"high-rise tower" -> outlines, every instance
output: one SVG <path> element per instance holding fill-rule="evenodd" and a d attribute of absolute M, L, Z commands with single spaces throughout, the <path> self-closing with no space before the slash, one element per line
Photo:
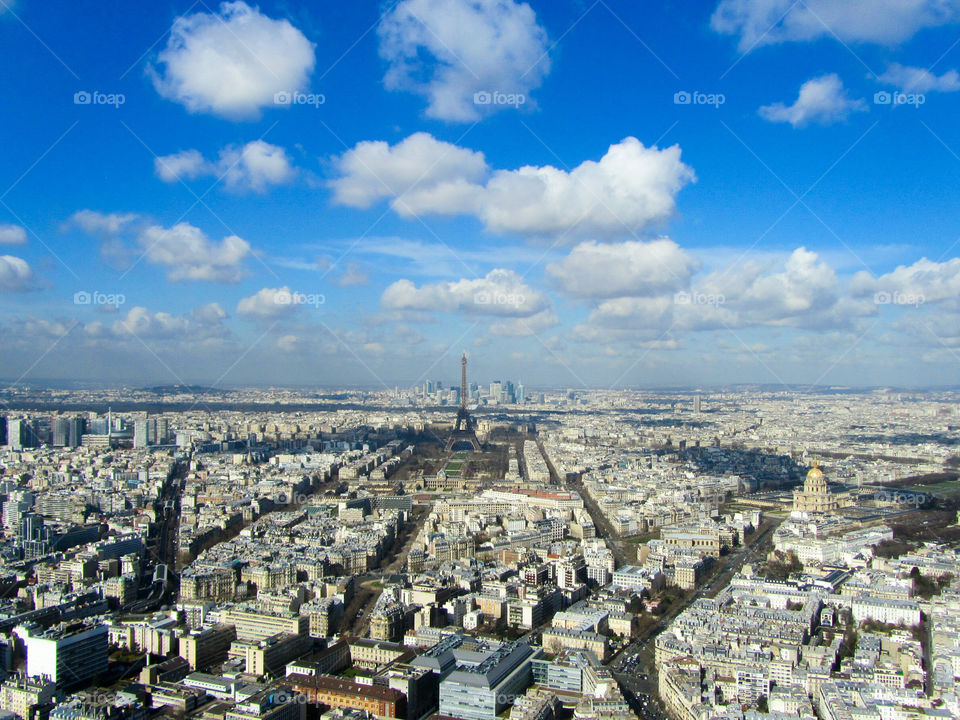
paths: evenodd
<path fill-rule="evenodd" d="M 467 383 L 467 360 L 465 352 L 461 360 L 461 379 L 460 402 L 454 427 L 445 447 L 448 452 L 461 447 L 468 445 L 475 451 L 479 451 L 481 447 L 476 435 L 473 421 L 467 408 L 467 399 L 469 391 Z"/>

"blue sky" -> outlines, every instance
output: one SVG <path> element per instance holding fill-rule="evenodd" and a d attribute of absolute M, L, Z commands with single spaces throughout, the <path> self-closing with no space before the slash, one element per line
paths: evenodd
<path fill-rule="evenodd" d="M 7 59 L 0 72 L 5 108 L 0 130 L 0 364 L 6 384 L 55 379 L 101 382 L 403 386 L 434 378 L 455 381 L 459 352 L 469 352 L 479 381 L 511 377 L 531 386 L 616 387 L 752 382 L 922 386 L 954 384 L 960 359 L 960 236 L 955 189 L 960 168 L 960 2 L 887 0 L 714 0 L 710 2 L 411 0 L 384 3 L 200 2 L 84 4 L 2 0 L 0 36 Z"/>

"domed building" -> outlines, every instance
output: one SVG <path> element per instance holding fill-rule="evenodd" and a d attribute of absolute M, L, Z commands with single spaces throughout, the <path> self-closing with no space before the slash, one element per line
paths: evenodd
<path fill-rule="evenodd" d="M 809 513 L 826 513 L 835 512 L 840 506 L 839 498 L 830 493 L 826 478 L 817 461 L 814 461 L 814 466 L 808 472 L 802 490 L 798 489 L 794 491 L 793 508 L 794 512 Z"/>

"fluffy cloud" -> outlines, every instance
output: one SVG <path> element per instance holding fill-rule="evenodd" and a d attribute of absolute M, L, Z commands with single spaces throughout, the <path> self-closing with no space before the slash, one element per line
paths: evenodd
<path fill-rule="evenodd" d="M 526 166 L 514 171 L 497 171 L 485 188 L 482 216 L 488 227 L 498 232 L 514 232 L 523 234 L 558 233 L 574 227 L 583 232 L 614 234 L 641 229 L 652 223 L 668 219 L 675 211 L 675 196 L 683 186 L 695 179 L 693 170 L 680 161 L 681 150 L 677 145 L 661 150 L 655 147 L 645 147 L 637 138 L 629 137 L 611 146 L 599 162 L 586 161 L 569 172 L 548 166 Z"/>
<path fill-rule="evenodd" d="M 721 0 L 711 18 L 711 27 L 719 33 L 739 36 L 739 50 L 745 53 L 754 47 L 790 41 L 810 41 L 825 37 L 836 37 L 845 42 L 865 42 L 883 44 L 895 44 L 906 40 L 922 29 L 956 22 L 960 16 L 960 2 L 952 0 L 819 0 Z"/>
<path fill-rule="evenodd" d="M 422 195 L 433 196 L 439 188 L 461 187 L 472 194 L 489 170 L 483 154 L 435 139 L 430 133 L 418 132 L 406 138 L 392 147 L 384 141 L 368 141 L 360 142 L 337 159 L 336 166 L 339 177 L 330 182 L 336 202 L 353 207 L 366 208 L 384 198 L 393 198 L 393 208 L 406 206 L 408 201 L 419 207 L 423 204 Z"/>
<path fill-rule="evenodd" d="M 461 122 L 478 120 L 483 114 L 511 106 L 500 104 L 483 104 L 475 102 L 474 93 L 495 92 L 528 96 L 549 71 L 550 61 L 547 52 L 547 36 L 529 5 L 511 0 L 403 0 L 384 16 L 378 28 L 380 56 L 389 64 L 383 83 L 390 90 L 410 91 L 424 96 L 429 103 L 425 114 L 434 118 Z"/>
<path fill-rule="evenodd" d="M 273 320 L 290 316 L 297 306 L 289 301 L 293 292 L 289 287 L 284 286 L 280 288 L 263 288 L 253 295 L 242 299 L 238 302 L 237 309 L 238 314 L 248 318 L 264 320 Z"/>
<path fill-rule="evenodd" d="M 574 337 L 592 342 L 623 342 L 644 347 L 679 347 L 678 337 L 690 332 L 735 329 L 764 326 L 789 327 L 820 330 L 852 327 L 857 319 L 875 313 L 874 304 L 843 296 L 835 271 L 815 253 L 801 247 L 793 251 L 780 270 L 751 261 L 738 263 L 723 271 L 716 271 L 693 283 L 690 291 L 650 297 L 618 297 L 604 300 L 591 312 L 586 323 L 574 327 Z"/>
<path fill-rule="evenodd" d="M 83 209 L 72 216 L 70 222 L 90 234 L 104 237 L 103 252 L 110 257 L 129 263 L 140 257 L 152 264 L 168 267 L 167 278 L 174 281 L 190 280 L 235 283 L 247 275 L 244 264 L 253 252 L 248 242 L 235 235 L 226 236 L 219 243 L 210 239 L 202 230 L 186 222 L 181 222 L 169 228 L 152 223 L 145 217 L 134 214 L 106 214 Z M 121 240 L 120 234 L 132 236 L 132 247 Z"/>
<path fill-rule="evenodd" d="M 490 325 L 490 334 L 511 337 L 524 337 L 536 335 L 559 324 L 557 315 L 551 310 L 544 310 L 529 317 L 521 318 L 508 318 L 500 319 Z"/>
<path fill-rule="evenodd" d="M 70 223 L 90 234 L 99 234 L 114 235 L 120 232 L 140 216 L 133 213 L 103 213 L 87 209 L 75 212 L 70 219 Z"/>
<path fill-rule="evenodd" d="M 612 244 L 604 244 L 591 241 L 580 243 L 561 262 L 547 266 L 547 271 L 567 293 L 583 297 L 606 298 L 657 295 L 687 287 L 699 264 L 674 242 L 666 237 L 650 242 L 634 241 Z"/>
<path fill-rule="evenodd" d="M 169 155 L 156 157 L 154 161 L 155 174 L 162 180 L 169 183 L 185 180 L 190 180 L 208 174 L 216 174 L 216 164 L 207 162 L 199 150 L 191 149 Z"/>
<path fill-rule="evenodd" d="M 851 281 L 851 293 L 860 296 L 866 296 L 878 293 L 887 293 L 890 297 L 887 302 L 894 302 L 894 293 L 907 298 L 922 298 L 921 302 L 930 302 L 955 301 L 960 297 L 960 258 L 953 258 L 945 262 L 934 262 L 924 257 L 909 266 L 899 266 L 893 271 L 875 278 L 865 271 L 858 272 Z"/>
<path fill-rule="evenodd" d="M 8 255 L 0 255 L 0 291 L 7 291 L 16 292 L 30 289 L 34 276 L 32 270 L 27 262 L 20 258 Z"/>
<path fill-rule="evenodd" d="M 475 315 L 497 316 L 505 318 L 529 318 L 549 309 L 550 304 L 546 296 L 528 286 L 518 274 L 511 270 L 495 269 L 482 278 L 470 279 L 416 286 L 413 282 L 403 279 L 395 282 L 386 288 L 381 297 L 381 305 L 388 310 L 442 312 L 452 313 L 459 312 Z"/>
<path fill-rule="evenodd" d="M 938 76 L 923 68 L 907 66 L 894 63 L 878 78 L 881 82 L 898 87 L 905 92 L 955 92 L 960 90 L 960 74 L 955 70 L 949 70 L 942 75 Z"/>
<path fill-rule="evenodd" d="M 391 205 L 400 215 L 439 214 L 465 214 L 477 216 L 490 231 L 528 235 L 565 233 L 610 235 L 636 231 L 669 218 L 675 212 L 675 196 L 684 185 L 695 180 L 694 171 L 682 162 L 679 145 L 661 149 L 646 146 L 631 136 L 612 146 L 599 161 L 586 161 L 569 172 L 549 166 L 525 166 L 515 170 L 497 170 L 490 173 L 482 155 L 439 141 L 421 132 L 390 148 L 384 143 L 361 143 L 341 157 L 336 164 L 341 176 L 331 182 L 337 202 L 364 207 L 383 197 L 392 197 Z"/>
<path fill-rule="evenodd" d="M 256 117 L 262 107 L 272 105 L 276 93 L 303 90 L 315 65 L 314 47 L 301 32 L 287 21 L 272 19 L 242 1 L 222 3 L 218 13 L 197 13 L 176 18 L 166 47 L 158 56 L 158 68 L 151 68 L 154 86 L 161 95 L 183 105 L 192 113 L 210 113 L 229 118 Z"/>
<path fill-rule="evenodd" d="M 188 150 L 154 159 L 155 171 L 160 179 L 166 182 L 173 182 L 207 176 L 222 178 L 227 188 L 236 191 L 248 190 L 263 193 L 269 186 L 283 184 L 292 180 L 296 173 L 284 149 L 258 139 L 241 147 L 230 146 L 220 150 L 218 161 L 207 161 L 198 150 Z"/>
<path fill-rule="evenodd" d="M 151 263 L 168 267 L 168 278 L 174 281 L 193 280 L 236 283 L 246 275 L 243 266 L 244 261 L 252 254 L 249 243 L 235 235 L 225 237 L 218 243 L 209 239 L 202 230 L 183 221 L 169 228 L 154 225 L 146 228 L 138 235 L 137 241 L 146 259 Z"/>
<path fill-rule="evenodd" d="M 21 245 L 26 244 L 27 238 L 25 229 L 21 226 L 9 224 L 0 224 L 0 245 L 4 244 L 9 245 Z"/>
<path fill-rule="evenodd" d="M 142 340 L 179 340 L 188 339 L 194 342 L 225 337 L 230 333 L 222 322 L 227 318 L 227 314 L 218 303 L 211 303 L 195 309 L 188 314 L 177 316 L 164 312 L 155 312 L 141 306 L 132 307 L 125 317 L 114 322 L 111 330 L 116 337 L 123 339 L 131 334 Z"/>
<path fill-rule="evenodd" d="M 866 111 L 867 107 L 863 100 L 850 100 L 839 77 L 835 74 L 828 74 L 805 82 L 801 87 L 796 101 L 788 106 L 780 102 L 761 107 L 759 112 L 762 117 L 772 122 L 787 122 L 796 128 L 803 127 L 811 123 L 829 124 L 846 119 L 851 112 Z"/>
<path fill-rule="evenodd" d="M 749 326 L 762 325 L 798 327 L 816 329 L 848 327 L 858 318 L 875 312 L 875 307 L 843 296 L 835 271 L 814 252 L 801 247 L 792 252 L 780 272 L 768 272 L 769 268 L 751 261 L 709 275 L 696 285 L 694 291 L 703 296 L 724 299 L 719 307 L 734 314 L 726 324 L 730 326 Z"/>

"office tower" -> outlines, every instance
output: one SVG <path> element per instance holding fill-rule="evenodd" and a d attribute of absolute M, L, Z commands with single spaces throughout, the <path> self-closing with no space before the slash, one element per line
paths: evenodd
<path fill-rule="evenodd" d="M 34 540 L 39 539 L 44 524 L 42 517 L 32 512 L 22 512 L 20 516 L 18 535 L 21 541 Z"/>
<path fill-rule="evenodd" d="M 525 390 L 524 386 L 521 381 L 517 386 L 516 397 L 516 402 L 519 404 L 523 404 L 525 401 Z"/>
<path fill-rule="evenodd" d="M 502 383 L 499 381 L 495 381 L 490 383 L 489 388 L 489 393 L 491 402 L 498 403 L 502 402 Z"/>
<path fill-rule="evenodd" d="M 699 415 L 701 412 L 701 397 L 699 394 L 694 397 L 694 413 Z"/>
<path fill-rule="evenodd" d="M 58 689 L 83 686 L 107 670 L 108 654 L 108 629 L 106 625 L 86 625 L 82 624 L 54 626 L 47 630 L 34 623 L 27 623 L 17 627 L 13 632 L 25 642 L 27 660 L 27 676 L 32 677 L 46 677 L 56 684 Z"/>
<path fill-rule="evenodd" d="M 108 431 L 108 422 L 106 418 L 101 418 L 97 417 L 90 420 L 87 424 L 87 434 L 103 435 L 107 435 Z"/>
<path fill-rule="evenodd" d="M 148 422 L 147 418 L 137 418 L 134 423 L 134 430 L 133 447 L 136 449 L 146 448 L 149 444 L 148 439 Z"/>
<path fill-rule="evenodd" d="M 156 419 L 156 444 L 164 444 L 167 442 L 169 434 L 168 419 L 162 417 Z"/>
<path fill-rule="evenodd" d="M 18 450 L 26 447 L 26 440 L 27 432 L 25 427 L 27 420 L 20 418 L 8 419 L 7 434 L 7 444 L 10 449 Z"/>
<path fill-rule="evenodd" d="M 68 426 L 68 445 L 71 447 L 80 447 L 82 436 L 85 430 L 85 421 L 83 417 L 76 416 L 69 419 Z"/>
<path fill-rule="evenodd" d="M 468 660 L 462 661 L 453 653 L 456 663 L 455 668 L 440 683 L 439 714 L 469 720 L 495 720 L 532 682 L 531 660 L 541 656 L 541 651 L 525 643 L 518 641 L 502 645 L 491 653 L 473 652 Z"/>
<path fill-rule="evenodd" d="M 147 444 L 155 444 L 158 442 L 157 437 L 157 425 L 156 418 L 147 418 Z"/>
<path fill-rule="evenodd" d="M 18 489 L 11 492 L 7 501 L 3 503 L 3 525 L 6 530 L 14 532 L 19 532 L 22 517 L 31 510 L 34 504 L 35 500 L 33 493 L 22 489 Z"/>
<path fill-rule="evenodd" d="M 53 419 L 53 445 L 59 447 L 67 446 L 69 441 L 69 420 L 64 417 L 57 417 Z"/>

